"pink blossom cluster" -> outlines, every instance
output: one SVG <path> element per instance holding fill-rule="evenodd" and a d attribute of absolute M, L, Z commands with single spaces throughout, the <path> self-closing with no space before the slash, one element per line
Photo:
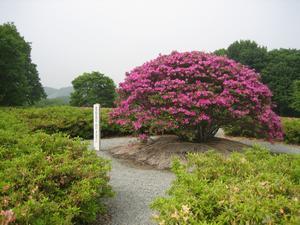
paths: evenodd
<path fill-rule="evenodd" d="M 243 118 L 249 117 L 255 122 L 252 126 L 257 127 L 270 139 L 282 138 L 282 130 L 279 117 L 271 110 L 272 105 L 271 100 L 272 95 L 268 87 L 260 82 L 260 76 L 255 71 L 232 60 L 222 56 L 218 56 L 197 51 L 180 53 L 175 51 L 168 55 L 161 55 L 157 58 L 137 67 L 127 74 L 124 82 L 120 84 L 118 91 L 119 95 L 117 106 L 111 114 L 112 120 L 118 124 L 125 126 L 131 127 L 139 133 L 159 132 L 165 130 L 179 130 L 183 131 L 187 130 L 192 131 L 200 127 L 220 127 L 243 122 Z"/>
<path fill-rule="evenodd" d="M 10 209 L 11 210 L 1 210 L 0 213 L 0 219 L 1 225 L 7 225 L 15 221 L 16 219 L 14 212 Z"/>

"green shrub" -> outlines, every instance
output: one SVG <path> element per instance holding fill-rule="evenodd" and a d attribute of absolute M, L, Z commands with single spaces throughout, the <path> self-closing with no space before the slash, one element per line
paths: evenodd
<path fill-rule="evenodd" d="M 292 118 L 282 118 L 282 122 L 284 131 L 284 140 L 288 143 L 300 144 L 300 119 Z"/>
<path fill-rule="evenodd" d="M 156 199 L 152 204 L 152 208 L 157 210 L 158 214 L 154 216 L 158 223 L 168 225 L 183 224 L 193 224 L 197 225 L 206 224 L 295 224 L 300 224 L 300 157 L 286 154 L 272 155 L 266 150 L 256 146 L 248 150 L 244 153 L 234 153 L 227 157 L 218 153 L 212 151 L 201 154 L 190 154 L 186 165 L 180 163 L 177 159 L 173 164 L 173 170 L 177 177 L 168 193 L 169 197 L 161 197 Z"/>
<path fill-rule="evenodd" d="M 281 121 L 284 133 L 284 140 L 286 143 L 299 144 L 300 144 L 300 118 L 295 118 L 281 117 Z M 256 130 L 253 130 L 253 126 L 244 126 L 242 127 L 238 125 L 231 125 L 233 126 L 228 126 L 224 128 L 225 134 L 231 136 L 253 137 L 256 138 L 266 138 L 265 136 L 260 133 Z M 254 121 L 249 121 L 248 120 L 249 124 L 254 123 Z"/>
<path fill-rule="evenodd" d="M 11 224 L 23 224 L 44 225 L 53 224 L 57 225 L 84 224 L 95 220 L 97 214 L 105 210 L 100 198 L 111 196 L 113 195 L 111 188 L 108 184 L 109 179 L 107 174 L 110 169 L 110 164 L 107 160 L 97 157 L 96 153 L 88 150 L 87 145 L 78 139 L 71 139 L 61 134 L 55 134 L 51 135 L 41 132 L 32 133 L 25 123 L 23 123 L 16 117 L 15 110 L 11 109 L 0 109 L 0 219 L 0 224 L 7 224 L 10 220 Z"/>
<path fill-rule="evenodd" d="M 34 131 L 41 130 L 49 134 L 61 132 L 67 134 L 71 137 L 80 137 L 85 139 L 89 139 L 93 138 L 93 113 L 92 108 L 84 108 L 65 106 L 58 106 L 54 107 L 32 108 L 19 109 L 15 111 L 20 117 L 23 121 L 27 123 L 31 130 Z M 108 113 L 110 112 L 110 108 L 101 108 L 101 136 L 104 137 L 110 136 L 123 135 L 131 132 L 123 129 L 118 125 L 113 124 L 109 124 L 109 120 Z"/>

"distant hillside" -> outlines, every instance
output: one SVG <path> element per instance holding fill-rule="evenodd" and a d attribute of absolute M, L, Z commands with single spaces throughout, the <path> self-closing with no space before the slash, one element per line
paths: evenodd
<path fill-rule="evenodd" d="M 71 92 L 73 92 L 73 87 L 69 86 L 71 87 L 65 87 L 58 89 L 50 87 L 44 87 L 44 89 L 47 95 L 47 98 L 50 99 L 64 97 L 70 97 Z"/>

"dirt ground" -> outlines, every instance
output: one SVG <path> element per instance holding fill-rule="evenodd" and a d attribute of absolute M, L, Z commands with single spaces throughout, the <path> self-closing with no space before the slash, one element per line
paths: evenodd
<path fill-rule="evenodd" d="M 169 135 L 153 137 L 148 143 L 144 144 L 137 142 L 130 143 L 130 144 L 110 149 L 111 154 L 115 157 L 133 161 L 134 162 L 141 165 L 149 165 L 152 167 L 159 169 L 169 169 L 171 166 L 172 160 L 174 157 L 178 157 L 185 162 L 187 153 L 201 153 L 210 150 L 215 150 L 222 153 L 226 155 L 234 151 L 240 151 L 244 148 L 249 146 L 242 143 L 222 138 L 214 138 L 206 143 L 196 143 L 186 142 L 180 141 L 177 136 Z"/>

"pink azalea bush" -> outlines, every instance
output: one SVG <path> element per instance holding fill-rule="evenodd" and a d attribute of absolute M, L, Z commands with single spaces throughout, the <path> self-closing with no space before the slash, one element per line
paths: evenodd
<path fill-rule="evenodd" d="M 157 58 L 148 62 L 126 74 L 126 78 L 118 90 L 119 96 L 116 109 L 111 113 L 111 117 L 114 122 L 125 127 L 132 128 L 139 134 L 146 135 L 167 132 L 172 132 L 185 139 L 192 141 L 203 142 L 214 136 L 220 127 L 236 124 L 243 126 L 251 126 L 259 131 L 263 135 L 271 140 L 282 137 L 282 130 L 279 117 L 272 110 L 271 93 L 267 86 L 261 83 L 259 74 L 247 67 L 225 57 L 194 51 L 181 53 L 173 52 L 169 55 L 161 55 Z M 250 125 L 247 121 L 252 121 Z"/>

